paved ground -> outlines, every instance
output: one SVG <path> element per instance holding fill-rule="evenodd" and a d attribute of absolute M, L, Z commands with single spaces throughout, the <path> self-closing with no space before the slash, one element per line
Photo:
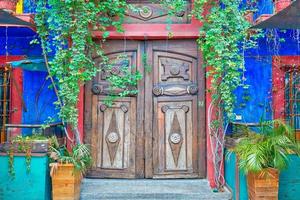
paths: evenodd
<path fill-rule="evenodd" d="M 231 199 L 231 194 L 227 191 L 220 193 L 214 193 L 208 185 L 208 181 L 204 179 L 188 179 L 162 180 L 140 179 L 131 180 L 117 179 L 84 179 L 82 183 L 81 196 L 81 200 L 145 200 L 160 200 L 164 199 L 181 200 L 227 200 Z"/>

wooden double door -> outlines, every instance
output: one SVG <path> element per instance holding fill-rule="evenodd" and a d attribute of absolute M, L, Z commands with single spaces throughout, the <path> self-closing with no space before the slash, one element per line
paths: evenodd
<path fill-rule="evenodd" d="M 201 58 L 195 40 L 132 41 L 112 40 L 104 44 L 105 52 L 109 59 L 110 67 L 100 66 L 102 69 L 92 81 L 85 86 L 85 142 L 91 144 L 94 163 L 87 176 L 97 178 L 201 178 L 206 176 L 205 145 L 205 83 L 204 70 L 201 65 Z M 134 89 L 139 92 L 135 95 L 115 99 L 110 107 L 105 103 L 109 94 L 123 92 L 122 88 L 112 91 L 107 80 L 112 75 L 124 76 L 125 71 L 133 73 L 140 72 L 143 78 Z M 97 63 L 101 63 L 101 58 L 95 58 Z"/>

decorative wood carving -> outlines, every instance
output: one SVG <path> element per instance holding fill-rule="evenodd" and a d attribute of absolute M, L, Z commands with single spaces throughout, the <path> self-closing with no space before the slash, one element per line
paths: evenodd
<path fill-rule="evenodd" d="M 178 117 L 178 113 L 180 113 L 180 109 L 184 111 L 184 113 L 188 113 L 190 109 L 189 110 L 189 106 L 180 103 L 178 105 L 173 103 L 171 104 L 164 105 L 161 107 L 161 111 L 166 114 L 165 115 L 166 120 L 164 125 L 166 130 L 168 129 L 167 127 L 169 123 L 170 125 L 170 131 L 165 133 L 167 138 L 168 138 L 168 143 L 170 146 L 171 151 L 173 158 L 175 166 L 176 167 L 178 167 L 178 163 L 179 157 L 181 152 L 186 150 L 182 150 L 183 143 L 185 143 L 185 140 L 183 134 L 186 134 L 185 130 L 181 130 L 181 124 L 184 128 L 187 125 L 185 120 L 181 121 L 179 121 Z M 170 118 L 170 114 L 173 113 L 173 118 Z M 182 116 L 182 117 L 186 118 L 186 115 Z M 171 113 L 167 114 L 168 110 Z M 183 114 L 181 111 L 181 115 Z"/>
<path fill-rule="evenodd" d="M 180 11 L 174 14 L 177 16 L 168 16 L 168 9 L 167 9 L 162 5 L 158 3 L 155 3 L 155 1 L 128 1 L 128 3 L 131 3 L 137 9 L 133 10 L 128 10 L 126 14 L 125 21 L 125 23 L 165 23 L 169 22 L 167 20 L 171 21 L 173 23 L 189 23 L 190 21 L 188 14 L 190 13 L 191 7 L 190 1 L 187 1 L 186 7 L 181 11 Z"/>
<path fill-rule="evenodd" d="M 161 60 L 161 64 L 163 68 L 163 74 L 161 74 L 161 79 L 162 81 L 166 81 L 171 78 L 181 78 L 184 80 L 189 80 L 190 78 L 188 73 L 187 73 L 189 69 L 189 65 L 186 63 L 178 60 L 162 59 Z"/>
<path fill-rule="evenodd" d="M 181 84 L 171 84 L 165 85 L 159 84 L 161 85 L 155 85 L 153 88 L 153 94 L 156 96 L 164 96 L 162 95 L 171 96 L 176 96 L 189 95 L 187 94 L 193 95 L 197 94 L 198 90 L 198 88 L 196 84 L 185 85 Z"/>
<path fill-rule="evenodd" d="M 102 93 L 103 91 L 103 86 L 99 84 L 94 84 L 94 86 L 93 84 L 91 89 L 93 93 L 93 94 L 98 95 Z"/>
<path fill-rule="evenodd" d="M 152 8 L 148 6 L 142 6 L 139 10 L 139 14 L 142 18 L 147 19 L 148 19 L 152 16 L 153 12 Z"/>
<path fill-rule="evenodd" d="M 173 121 L 171 127 L 171 131 L 168 138 L 169 144 L 171 148 L 172 153 L 175 165 L 178 166 L 178 159 L 180 154 L 181 146 L 182 148 L 183 139 L 181 131 L 180 124 L 178 120 L 176 112 L 175 111 Z"/>
<path fill-rule="evenodd" d="M 115 111 L 113 111 L 112 118 L 109 125 L 105 139 L 107 144 L 109 154 L 111 165 L 112 167 L 113 165 L 117 151 L 120 141 L 120 136 L 119 132 L 117 128 L 117 124 L 116 115 Z"/>
<path fill-rule="evenodd" d="M 163 113 L 165 113 L 170 109 L 180 109 L 184 110 L 185 114 L 186 113 L 189 111 L 189 107 L 185 105 L 179 106 L 174 105 L 176 106 L 172 105 L 172 106 L 167 105 L 163 105 L 161 109 Z"/>
<path fill-rule="evenodd" d="M 92 87 L 92 93 L 95 95 L 117 95 L 122 92 L 124 91 L 124 89 L 116 88 L 112 90 L 109 83 L 107 82 L 102 82 L 101 84 L 99 83 L 94 84 Z M 137 88 L 132 86 L 133 87 L 128 87 L 129 90 L 137 90 Z M 137 96 L 135 95 L 129 95 L 132 96 Z"/>
<path fill-rule="evenodd" d="M 127 58 L 118 58 L 112 59 L 110 65 L 113 65 L 111 66 L 104 66 L 102 67 L 101 76 L 101 80 L 106 80 L 107 78 L 108 77 L 112 75 L 117 75 L 121 76 L 123 75 L 122 70 L 122 68 L 128 68 L 130 65 L 130 58 L 126 57 Z"/>
<path fill-rule="evenodd" d="M 107 109 L 107 105 L 103 104 L 101 104 L 100 107 L 100 111 L 103 112 Z"/>
<path fill-rule="evenodd" d="M 91 88 L 92 93 L 95 95 L 117 95 L 125 90 L 126 89 L 116 88 L 111 89 L 111 85 L 109 81 L 107 81 L 107 78 L 113 75 L 118 76 L 124 76 L 124 69 L 128 70 L 132 70 L 131 67 L 133 65 L 135 57 L 135 54 L 131 52 L 127 53 L 126 55 L 119 53 L 110 57 L 110 61 L 109 65 L 105 66 L 101 66 L 101 71 L 94 80 L 94 82 Z M 137 88 L 133 86 L 128 86 L 128 90 L 137 90 Z M 132 96 L 137 96 L 135 95 L 129 95 Z"/>

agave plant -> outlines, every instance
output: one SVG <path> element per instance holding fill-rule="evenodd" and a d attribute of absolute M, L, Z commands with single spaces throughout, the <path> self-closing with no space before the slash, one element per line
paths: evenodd
<path fill-rule="evenodd" d="M 274 121 L 261 122 L 258 133 L 250 133 L 248 137 L 242 139 L 239 143 L 233 150 L 237 155 L 239 159 L 239 166 L 246 174 L 249 172 L 260 172 L 266 170 L 264 169 L 273 168 L 279 170 L 279 171 L 284 169 L 288 166 L 289 160 L 288 154 L 294 153 L 299 155 L 300 151 L 299 144 L 295 141 L 294 130 L 290 126 L 279 120 L 272 120 Z"/>

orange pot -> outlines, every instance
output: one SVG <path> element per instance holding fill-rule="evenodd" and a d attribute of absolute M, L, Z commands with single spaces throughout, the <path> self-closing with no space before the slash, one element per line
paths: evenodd
<path fill-rule="evenodd" d="M 251 200 L 278 200 L 279 177 L 279 172 L 278 170 L 269 168 L 263 172 L 259 173 L 253 173 L 249 172 L 247 176 L 248 194 L 248 199 Z"/>
<path fill-rule="evenodd" d="M 50 164 L 51 169 L 52 189 L 52 199 L 55 200 L 79 200 L 80 198 L 80 190 L 81 176 L 80 172 L 76 171 L 75 172 L 74 165 L 72 164 L 64 164 L 59 163 L 55 164 Z"/>

